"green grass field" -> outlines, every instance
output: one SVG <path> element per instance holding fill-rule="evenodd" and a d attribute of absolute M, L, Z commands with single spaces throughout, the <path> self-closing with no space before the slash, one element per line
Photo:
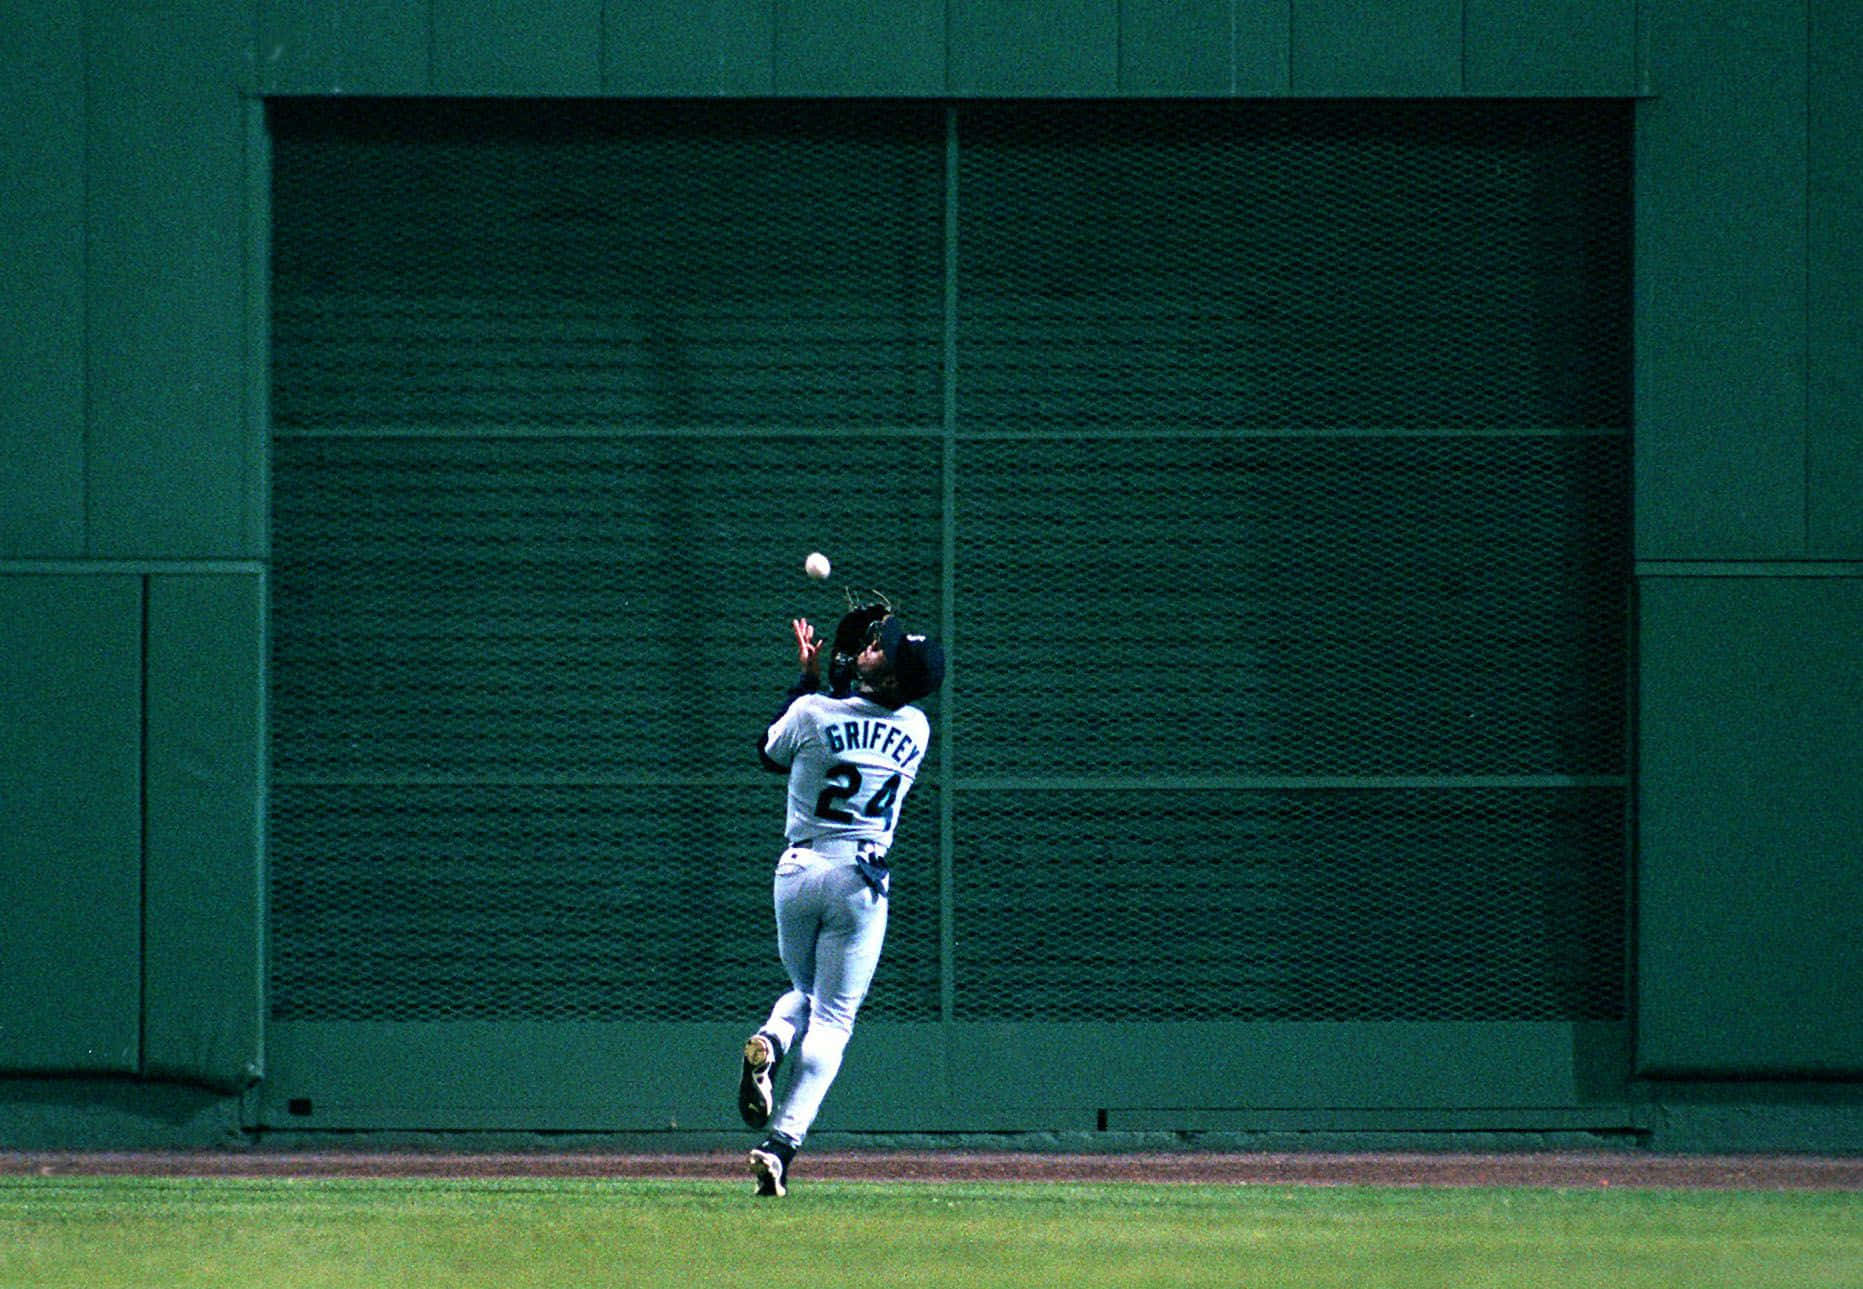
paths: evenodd
<path fill-rule="evenodd" d="M 1863 1200 L 1856 1193 L 1236 1187 L 1160 1184 L 801 1183 L 785 1201 L 753 1201 L 744 1183 L 573 1179 L 421 1180 L 0 1177 L 0 1286 L 147 1287 L 498 1286 L 668 1285 L 822 1289 L 839 1285 L 1185 1285 L 1330 1287 L 1652 1286 L 1804 1289 L 1863 1285 Z"/>

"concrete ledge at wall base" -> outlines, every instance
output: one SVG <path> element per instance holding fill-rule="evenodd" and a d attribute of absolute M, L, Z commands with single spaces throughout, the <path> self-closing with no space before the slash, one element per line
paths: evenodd
<path fill-rule="evenodd" d="M 810 1140 L 813 1151 L 860 1150 L 1085 1153 L 1156 1152 L 1470 1152 L 1495 1153 L 1581 1151 L 1677 1154 L 1791 1154 L 1863 1157 L 1863 1083 L 1692 1087 L 1658 1092 L 1641 1108 L 1637 1130 L 1429 1131 L 1019 1131 L 935 1133 L 819 1132 Z M 129 1080 L 0 1078 L 0 1150 L 148 1150 L 620 1152 L 674 1154 L 741 1149 L 749 1138 L 747 1132 L 679 1130 L 617 1133 L 492 1131 L 254 1131 L 248 1100 L 199 1089 Z"/>
<path fill-rule="evenodd" d="M 1155 1131 L 911 1134 L 822 1133 L 811 1139 L 811 1151 L 882 1149 L 916 1152 L 955 1151 L 1060 1154 L 1330 1154 L 1375 1152 L 1501 1154 L 1555 1152 L 1635 1152 L 1642 1146 L 1636 1135 L 1579 1131 L 1523 1132 L 1444 1131 L 1325 1131 Z"/>
<path fill-rule="evenodd" d="M 1635 1132 L 1546 1131 L 1334 1131 L 925 1134 L 885 1134 L 821 1133 L 811 1139 L 811 1150 L 855 1150 L 859 1149 L 1013 1151 L 1089 1153 L 1205 1151 L 1231 1153 L 1449 1153 L 1625 1152 L 1643 1154 L 1787 1154 L 1863 1156 L 1863 1106 L 1723 1106 L 1658 1109 L 1649 1127 Z"/>
<path fill-rule="evenodd" d="M 1340 1153 L 1375 1151 L 1484 1153 L 1637 1151 L 1641 1144 L 1632 1136 L 1578 1132 L 1526 1133 L 1467 1132 L 1265 1133 L 1217 1132 L 961 1132 L 895 1133 L 822 1131 L 810 1136 L 809 1152 L 859 1152 L 1111 1155 L 1122 1154 L 1265 1153 Z M 758 1141 L 755 1132 L 696 1132 L 692 1131 L 540 1134 L 484 1132 L 266 1132 L 254 1135 L 254 1145 L 267 1152 L 419 1153 L 460 1151 L 475 1153 L 570 1153 L 667 1155 L 742 1151 Z"/>

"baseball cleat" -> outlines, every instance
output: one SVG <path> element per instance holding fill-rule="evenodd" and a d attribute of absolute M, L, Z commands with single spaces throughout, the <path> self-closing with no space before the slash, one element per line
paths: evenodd
<path fill-rule="evenodd" d="M 770 1138 L 749 1153 L 750 1168 L 757 1181 L 755 1194 L 759 1197 L 784 1197 L 787 1192 L 786 1180 L 789 1158 L 793 1157 L 793 1150 L 785 1150 L 782 1143 Z"/>
<path fill-rule="evenodd" d="M 774 1109 L 773 1075 L 780 1058 L 773 1040 L 761 1032 L 750 1037 L 744 1045 L 742 1069 L 738 1096 L 740 1115 L 749 1127 L 760 1129 L 766 1125 Z"/>

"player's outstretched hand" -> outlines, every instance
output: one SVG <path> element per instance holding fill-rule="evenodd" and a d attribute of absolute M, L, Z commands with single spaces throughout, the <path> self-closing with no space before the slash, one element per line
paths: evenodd
<path fill-rule="evenodd" d="M 811 624 L 805 619 L 798 618 L 791 621 L 797 644 L 799 662 L 802 672 L 811 676 L 819 676 L 821 645 Z"/>

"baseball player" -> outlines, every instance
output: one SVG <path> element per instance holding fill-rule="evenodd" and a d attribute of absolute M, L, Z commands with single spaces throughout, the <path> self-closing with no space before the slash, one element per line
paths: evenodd
<path fill-rule="evenodd" d="M 933 692 L 943 680 L 944 654 L 937 642 L 907 631 L 885 604 L 852 609 L 837 626 L 827 692 L 820 691 L 820 641 L 805 618 L 791 622 L 803 674 L 759 744 L 764 767 L 788 775 L 786 842 L 773 876 L 778 952 L 792 985 L 776 1002 L 765 1023 L 745 1042 L 738 1097 L 743 1120 L 768 1134 L 748 1156 L 759 1196 L 785 1196 L 789 1168 L 839 1070 L 856 1014 L 877 968 L 887 923 L 890 875 L 886 859 L 900 811 L 925 760 L 931 734 L 927 717 L 911 703 Z M 777 1107 L 772 1078 L 792 1051 L 796 1057 L 786 1095 Z"/>

